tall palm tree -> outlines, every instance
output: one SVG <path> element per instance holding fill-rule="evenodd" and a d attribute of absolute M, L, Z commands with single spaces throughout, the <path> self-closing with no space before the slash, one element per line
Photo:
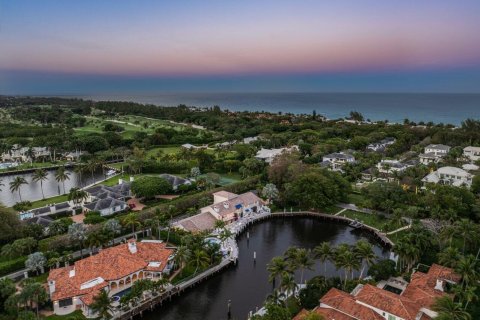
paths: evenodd
<path fill-rule="evenodd" d="M 362 279 L 366 266 L 370 266 L 371 265 L 375 262 L 376 258 L 376 256 L 370 243 L 364 240 L 359 240 L 356 244 L 354 250 L 354 252 L 356 256 L 361 262 L 361 271 L 358 279 Z"/>
<path fill-rule="evenodd" d="M 97 313 L 100 319 L 107 320 L 112 318 L 112 314 L 113 309 L 111 305 L 111 300 L 109 296 L 107 291 L 103 290 L 99 290 L 101 291 L 93 298 L 93 301 L 90 307 L 94 313 Z"/>
<path fill-rule="evenodd" d="M 330 245 L 330 243 L 326 242 L 322 242 L 320 245 L 314 248 L 314 257 L 324 263 L 324 275 L 326 275 L 326 269 L 327 261 L 333 258 L 333 251 Z"/>
<path fill-rule="evenodd" d="M 304 271 L 307 270 L 312 270 L 314 263 L 313 259 L 311 257 L 310 253 L 307 249 L 303 248 L 297 249 L 297 253 L 295 258 L 295 262 L 296 266 L 300 269 L 301 273 L 300 283 L 303 283 Z"/>
<path fill-rule="evenodd" d="M 464 287 L 460 285 L 456 285 L 453 287 L 453 291 L 456 299 L 458 297 L 459 301 L 460 301 L 465 304 L 464 310 L 465 309 L 466 311 L 470 302 L 478 300 L 478 296 L 476 295 L 477 287 L 475 286 L 468 286 L 464 288 Z"/>
<path fill-rule="evenodd" d="M 285 298 L 286 297 L 285 294 L 278 290 L 273 290 L 273 292 L 269 295 L 267 297 L 266 301 L 277 305 L 284 306 Z"/>
<path fill-rule="evenodd" d="M 280 287 L 285 294 L 286 295 L 290 294 L 288 293 L 294 294 L 297 288 L 297 283 L 296 285 L 295 279 L 293 275 L 289 273 L 282 275 L 281 280 Z"/>
<path fill-rule="evenodd" d="M 126 227 L 131 226 L 132 228 L 132 232 L 136 237 L 135 231 L 135 227 L 139 227 L 141 226 L 141 222 L 139 221 L 137 215 L 134 213 L 132 212 L 127 215 L 123 217 L 122 222 Z"/>
<path fill-rule="evenodd" d="M 450 246 L 449 246 L 439 253 L 438 254 L 439 263 L 444 266 L 452 268 L 456 267 L 458 262 L 461 257 L 461 255 L 458 249 L 454 247 Z"/>
<path fill-rule="evenodd" d="M 473 255 L 468 255 L 461 258 L 458 262 L 456 267 L 456 271 L 462 278 L 462 283 L 464 288 L 478 280 L 480 275 L 477 270 L 478 266 L 477 261 Z"/>
<path fill-rule="evenodd" d="M 461 219 L 454 224 L 455 230 L 455 234 L 463 238 L 463 246 L 462 253 L 465 254 L 465 250 L 467 239 L 471 237 L 475 234 L 475 225 L 468 219 Z"/>
<path fill-rule="evenodd" d="M 335 264 L 337 268 L 338 269 L 343 268 L 345 273 L 344 286 L 345 288 L 347 283 L 348 278 L 348 274 L 351 273 L 352 280 L 353 278 L 353 274 L 354 270 L 358 270 L 360 267 L 360 263 L 359 259 L 355 256 L 354 252 L 350 250 L 346 251 L 342 251 L 336 254 L 335 257 Z"/>
<path fill-rule="evenodd" d="M 28 184 L 28 182 L 22 177 L 18 176 L 14 178 L 14 180 L 9 183 L 10 189 L 11 192 L 13 193 L 18 191 L 20 201 L 22 201 L 21 192 L 21 186 L 24 184 Z"/>
<path fill-rule="evenodd" d="M 462 308 L 462 304 L 454 302 L 451 297 L 446 295 L 438 298 L 436 300 L 432 307 L 434 311 L 438 312 L 438 317 L 435 319 L 446 320 L 471 320 L 471 315 Z"/>
<path fill-rule="evenodd" d="M 79 177 L 79 181 L 81 186 L 83 185 L 82 176 L 86 171 L 88 169 L 86 164 L 84 163 L 79 163 L 74 167 L 74 171 Z"/>
<path fill-rule="evenodd" d="M 194 274 L 196 274 L 199 268 L 207 268 L 210 262 L 210 258 L 206 253 L 206 252 L 200 249 L 197 249 L 192 252 L 191 258 L 191 262 L 195 264 L 196 268 L 195 269 Z"/>
<path fill-rule="evenodd" d="M 291 246 L 286 250 L 284 254 L 284 258 L 287 263 L 288 266 L 291 273 L 294 273 L 298 266 L 297 265 L 297 255 L 299 248 L 294 246 Z"/>
<path fill-rule="evenodd" d="M 70 179 L 70 173 L 66 171 L 65 172 L 65 167 L 61 167 L 56 171 L 55 176 L 56 181 L 60 183 L 61 182 L 63 186 L 63 191 L 64 195 L 66 193 L 65 188 L 65 181 Z"/>
<path fill-rule="evenodd" d="M 177 265 L 179 265 L 180 268 L 183 268 L 188 261 L 189 261 L 191 253 L 189 249 L 185 246 L 179 246 L 176 251 L 175 253 L 174 260 Z"/>
<path fill-rule="evenodd" d="M 269 282 L 272 282 L 275 286 L 275 279 L 278 277 L 282 277 L 283 275 L 288 273 L 288 267 L 287 263 L 283 257 L 274 257 L 267 265 L 267 270 L 269 273 Z"/>
<path fill-rule="evenodd" d="M 32 181 L 36 182 L 40 182 L 42 195 L 42 199 L 45 199 L 43 187 L 43 181 L 49 180 L 48 179 L 48 174 L 46 170 L 42 169 L 37 169 L 33 174 Z"/>
<path fill-rule="evenodd" d="M 88 197 L 88 196 L 87 192 L 79 188 L 75 187 L 74 187 L 70 189 L 68 196 L 68 200 L 73 202 L 75 207 L 79 207 L 78 206 L 81 202 L 86 200 Z"/>

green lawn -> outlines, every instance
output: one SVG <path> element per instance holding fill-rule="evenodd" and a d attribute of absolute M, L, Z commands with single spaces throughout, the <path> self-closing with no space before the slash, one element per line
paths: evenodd
<path fill-rule="evenodd" d="M 180 151 L 180 147 L 178 146 L 176 147 L 161 147 L 153 148 L 147 151 L 146 156 L 148 158 L 153 157 L 157 157 L 157 155 L 162 154 L 175 154 L 179 152 Z"/>
<path fill-rule="evenodd" d="M 68 195 L 64 194 L 66 195 L 61 195 L 49 198 L 43 199 L 44 200 L 39 200 L 32 202 L 32 209 L 37 208 L 43 207 L 49 204 L 55 203 L 59 203 L 64 202 L 68 200 Z"/>
<path fill-rule="evenodd" d="M 352 210 L 348 210 L 344 212 L 339 215 L 344 216 L 351 218 L 352 219 L 356 219 L 361 222 L 368 225 L 378 229 L 381 230 L 383 229 L 385 225 L 388 221 L 389 220 L 380 215 L 375 214 L 371 214 L 353 211 Z"/>
<path fill-rule="evenodd" d="M 348 196 L 348 202 L 351 203 L 358 205 L 360 205 L 364 202 L 364 198 L 363 195 L 356 193 L 350 193 Z"/>

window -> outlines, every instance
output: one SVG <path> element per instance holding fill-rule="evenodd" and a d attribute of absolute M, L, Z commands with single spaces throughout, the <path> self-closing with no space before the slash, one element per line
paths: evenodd
<path fill-rule="evenodd" d="M 70 306 L 74 303 L 73 302 L 72 298 L 67 299 L 59 300 L 59 307 L 65 307 Z"/>

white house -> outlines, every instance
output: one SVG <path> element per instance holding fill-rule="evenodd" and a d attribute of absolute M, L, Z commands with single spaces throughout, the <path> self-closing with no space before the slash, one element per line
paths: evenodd
<path fill-rule="evenodd" d="M 341 152 L 339 153 L 333 153 L 323 156 L 322 160 L 322 164 L 327 166 L 329 167 L 334 171 L 340 171 L 343 166 L 348 163 L 354 163 L 356 158 L 352 155 L 345 153 Z"/>
<path fill-rule="evenodd" d="M 402 172 L 407 169 L 407 168 L 412 166 L 411 164 L 403 163 L 398 160 L 382 160 L 377 164 L 377 168 L 380 173 Z"/>
<path fill-rule="evenodd" d="M 469 146 L 463 149 L 463 155 L 468 158 L 472 161 L 478 161 L 480 158 L 480 147 L 477 147 Z"/>
<path fill-rule="evenodd" d="M 420 162 L 423 164 L 427 165 L 430 163 L 438 163 L 443 157 L 447 155 L 451 148 L 451 147 L 446 145 L 440 144 L 430 144 L 424 148 L 424 153 L 419 155 Z"/>
<path fill-rule="evenodd" d="M 388 137 L 378 142 L 369 144 L 366 149 L 367 151 L 380 152 L 384 152 L 388 146 L 394 144 L 396 141 L 396 139 L 392 137 Z"/>
<path fill-rule="evenodd" d="M 298 146 L 293 146 L 289 148 L 268 149 L 263 148 L 256 153 L 255 157 L 256 159 L 265 161 L 267 163 L 271 163 L 274 159 L 276 157 L 284 152 L 298 151 Z"/>
<path fill-rule="evenodd" d="M 456 186 L 465 186 L 469 188 L 472 183 L 473 175 L 462 169 L 454 167 L 446 166 L 447 167 L 442 167 L 437 170 L 432 172 L 421 180 L 425 183 L 429 183 L 442 184 Z"/>

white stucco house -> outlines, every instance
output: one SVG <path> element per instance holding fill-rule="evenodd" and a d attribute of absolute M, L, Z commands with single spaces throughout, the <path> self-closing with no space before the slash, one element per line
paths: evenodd
<path fill-rule="evenodd" d="M 298 146 L 294 146 L 286 148 L 271 149 L 267 149 L 261 148 L 263 149 L 259 150 L 255 156 L 256 159 L 265 161 L 265 162 L 270 164 L 275 158 L 276 157 L 284 152 L 287 152 L 298 151 Z"/>
<path fill-rule="evenodd" d="M 338 153 L 333 153 L 323 156 L 321 165 L 327 167 L 331 168 L 334 171 L 341 171 L 341 169 L 345 164 L 349 163 L 353 163 L 355 162 L 355 158 L 353 155 L 342 152 Z"/>
<path fill-rule="evenodd" d="M 472 161 L 478 161 L 480 158 L 480 147 L 469 146 L 463 149 L 463 154 L 464 156 Z"/>
<path fill-rule="evenodd" d="M 422 164 L 427 165 L 431 163 L 438 163 L 441 159 L 447 155 L 451 148 L 451 147 L 446 145 L 440 144 L 430 144 L 424 148 L 424 153 L 423 153 L 419 155 L 419 159 Z"/>
<path fill-rule="evenodd" d="M 432 172 L 422 179 L 423 182 L 427 184 L 429 183 L 450 185 L 455 186 L 464 186 L 469 188 L 472 183 L 473 175 L 462 169 L 454 167 L 446 166 L 447 167 L 442 167 L 437 170 Z"/>

